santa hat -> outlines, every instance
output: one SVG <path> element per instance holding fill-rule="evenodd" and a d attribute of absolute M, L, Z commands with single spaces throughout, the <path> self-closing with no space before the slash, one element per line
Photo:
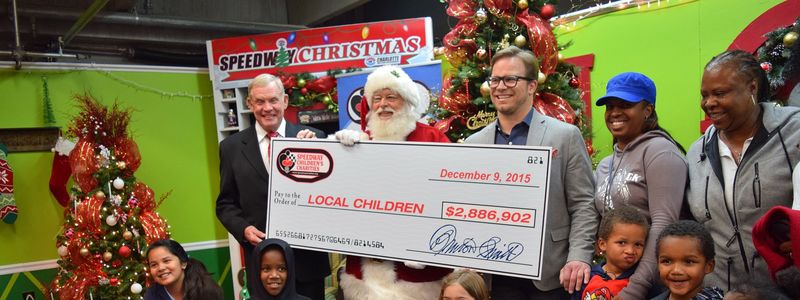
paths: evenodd
<path fill-rule="evenodd" d="M 400 95 L 407 104 L 411 106 L 411 111 L 413 111 L 419 106 L 420 100 L 420 95 L 416 84 L 399 66 L 383 66 L 376 69 L 368 76 L 364 89 L 364 95 L 371 110 L 372 106 L 371 99 L 374 93 L 384 89 L 390 89 Z"/>
<path fill-rule="evenodd" d="M 389 89 L 399 94 L 403 99 L 412 113 L 419 113 L 421 109 L 428 109 L 420 107 L 421 101 L 421 94 L 417 84 L 400 67 L 388 65 L 377 68 L 368 76 L 364 89 L 364 96 L 360 106 L 361 118 L 361 128 L 363 132 L 366 128 L 366 114 L 368 110 L 372 109 L 372 103 L 371 99 L 373 94 L 384 89 Z"/>
<path fill-rule="evenodd" d="M 764 258 L 773 279 L 775 279 L 775 274 L 779 271 L 791 266 L 793 264 L 800 269 L 800 211 L 781 206 L 776 206 L 771 209 L 755 223 L 752 234 L 753 242 L 759 254 Z M 792 256 L 782 253 L 779 248 L 781 244 L 787 241 L 785 236 L 774 236 L 779 230 L 774 230 L 775 225 L 784 224 L 788 225 L 788 240 L 791 244 Z"/>

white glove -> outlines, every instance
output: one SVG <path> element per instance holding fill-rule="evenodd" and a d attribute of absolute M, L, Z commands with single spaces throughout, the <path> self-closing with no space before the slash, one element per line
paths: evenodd
<path fill-rule="evenodd" d="M 405 261 L 404 264 L 407 267 L 414 269 L 423 269 L 427 266 L 425 265 L 417 262 L 409 261 Z"/>
<path fill-rule="evenodd" d="M 360 141 L 361 137 L 361 133 L 359 131 L 348 129 L 344 129 L 335 133 L 336 139 L 340 141 L 340 143 L 347 146 L 351 146 Z"/>

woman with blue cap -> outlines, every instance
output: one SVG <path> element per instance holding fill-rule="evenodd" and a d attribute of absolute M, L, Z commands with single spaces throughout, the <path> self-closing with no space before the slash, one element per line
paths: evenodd
<path fill-rule="evenodd" d="M 657 263 L 655 255 L 655 240 L 663 228 L 679 219 L 688 175 L 686 160 L 683 155 L 684 149 L 663 129 L 659 126 L 655 108 L 656 104 L 656 87 L 653 81 L 642 73 L 626 72 L 613 77 L 607 84 L 606 95 L 597 100 L 596 105 L 605 107 L 605 122 L 614 139 L 613 153 L 600 162 L 595 173 L 595 181 L 597 185 L 595 196 L 595 204 L 601 216 L 616 207 L 631 206 L 647 217 L 651 224 L 643 256 L 635 272 L 630 278 L 628 285 L 617 296 L 623 299 L 647 299 L 658 293 L 654 283 L 657 276 Z M 619 275 L 606 270 L 607 275 L 613 278 Z"/>

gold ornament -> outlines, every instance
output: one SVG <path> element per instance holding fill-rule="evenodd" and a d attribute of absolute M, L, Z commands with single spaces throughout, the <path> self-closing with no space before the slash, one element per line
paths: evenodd
<path fill-rule="evenodd" d="M 527 44 L 527 39 L 522 35 L 517 35 L 514 40 L 514 44 L 518 47 L 522 48 L 523 47 Z"/>
<path fill-rule="evenodd" d="M 123 161 L 117 161 L 116 164 L 119 169 L 125 169 L 126 167 L 126 163 Z"/>
<path fill-rule="evenodd" d="M 564 57 L 562 53 L 558 53 L 557 56 L 557 58 L 559 62 L 563 62 L 564 61 Z"/>
<path fill-rule="evenodd" d="M 547 78 L 547 77 L 544 73 L 540 72 L 538 74 L 537 82 L 540 84 L 544 84 Z"/>
<path fill-rule="evenodd" d="M 480 87 L 480 92 L 483 97 L 488 97 L 490 94 L 490 87 L 488 81 L 484 81 Z"/>
<path fill-rule="evenodd" d="M 95 197 L 99 199 L 105 199 L 106 196 L 105 195 L 103 191 L 99 190 L 95 193 Z"/>
<path fill-rule="evenodd" d="M 80 255 L 84 257 L 85 257 L 89 256 L 90 252 L 89 249 L 85 248 L 81 248 L 79 251 Z"/>
<path fill-rule="evenodd" d="M 326 95 L 324 97 L 323 95 L 322 102 L 325 104 L 331 104 L 332 101 L 330 96 Z"/>
<path fill-rule="evenodd" d="M 482 7 L 478 9 L 475 14 L 475 19 L 477 24 L 482 24 L 486 21 L 488 16 L 486 10 Z"/>
<path fill-rule="evenodd" d="M 791 47 L 798 39 L 799 34 L 797 32 L 793 32 L 793 31 L 784 35 L 783 39 L 783 43 L 786 48 Z"/>
<path fill-rule="evenodd" d="M 113 258 L 113 254 L 111 252 L 105 251 L 107 252 L 104 252 L 103 256 L 103 260 L 107 262 L 111 260 Z"/>
<path fill-rule="evenodd" d="M 509 47 L 509 41 L 510 37 L 509 34 L 504 34 L 504 35 L 500 43 L 499 44 L 499 50 L 505 49 L 505 48 Z"/>
<path fill-rule="evenodd" d="M 123 232 L 123 238 L 126 240 L 131 240 L 133 236 L 132 232 L 127 230 Z"/>
<path fill-rule="evenodd" d="M 302 78 L 297 80 L 297 86 L 301 88 L 305 86 L 306 85 L 306 81 Z"/>
<path fill-rule="evenodd" d="M 523 10 L 528 8 L 528 1 L 526 0 L 519 0 L 517 3 L 518 8 Z"/>

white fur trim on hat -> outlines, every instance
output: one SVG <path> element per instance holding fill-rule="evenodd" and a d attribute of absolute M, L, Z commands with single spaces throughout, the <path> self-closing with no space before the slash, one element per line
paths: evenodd
<path fill-rule="evenodd" d="M 417 283 L 397 280 L 397 275 L 394 269 L 397 262 L 387 261 L 376 261 L 365 258 L 353 257 L 347 258 L 361 259 L 362 267 L 362 275 L 363 279 L 359 279 L 350 274 L 342 273 L 340 280 L 340 285 L 342 289 L 345 300 L 382 300 L 386 299 L 399 300 L 437 300 L 441 291 L 442 281 L 425 282 Z M 424 270 L 419 270 L 419 272 L 424 272 Z"/>
<path fill-rule="evenodd" d="M 371 100 L 373 93 L 377 92 L 384 89 L 390 89 L 399 94 L 407 104 L 411 106 L 411 111 L 416 111 L 420 104 L 420 95 L 416 84 L 399 66 L 383 66 L 376 69 L 367 77 L 367 81 L 364 87 L 364 95 L 371 110 L 372 104 Z"/>

